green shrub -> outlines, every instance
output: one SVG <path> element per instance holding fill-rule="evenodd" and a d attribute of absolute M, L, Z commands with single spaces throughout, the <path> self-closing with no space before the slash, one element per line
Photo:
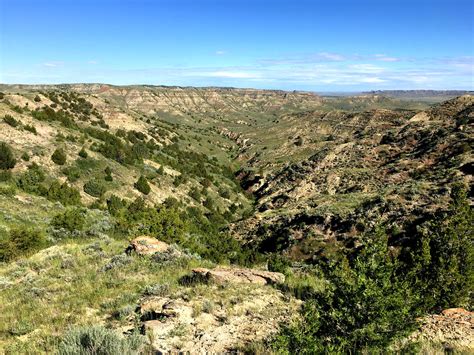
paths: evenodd
<path fill-rule="evenodd" d="M 219 195 L 223 198 L 228 199 L 230 198 L 230 194 L 229 190 L 224 188 L 220 188 L 219 191 Z"/>
<path fill-rule="evenodd" d="M 107 208 L 110 214 L 114 216 L 118 214 L 120 210 L 124 209 L 126 206 L 126 202 L 120 198 L 115 195 L 111 195 L 107 200 Z"/>
<path fill-rule="evenodd" d="M 104 184 L 100 181 L 96 180 L 90 180 L 84 184 L 83 188 L 84 192 L 85 192 L 91 196 L 96 197 L 100 197 L 106 192 L 106 188 Z"/>
<path fill-rule="evenodd" d="M 288 272 L 289 268 L 291 265 L 290 261 L 286 258 L 285 257 L 278 254 L 273 254 L 268 260 L 268 269 L 269 271 L 278 272 L 286 274 Z"/>
<path fill-rule="evenodd" d="M 62 171 L 63 174 L 66 175 L 69 182 L 73 182 L 78 181 L 82 174 L 82 170 L 79 167 L 75 166 L 67 166 L 69 167 L 65 167 Z"/>
<path fill-rule="evenodd" d="M 135 189 L 146 195 L 147 195 L 150 193 L 151 189 L 146 178 L 142 175 L 134 185 Z"/>
<path fill-rule="evenodd" d="M 21 256 L 27 256 L 47 246 L 47 242 L 45 236 L 41 231 L 34 229 L 21 228 L 11 229 L 7 236 L 0 237 L 0 261 L 9 261 Z"/>
<path fill-rule="evenodd" d="M 21 159 L 25 161 L 29 161 L 30 159 L 30 157 L 28 153 L 26 152 L 25 152 L 21 155 Z"/>
<path fill-rule="evenodd" d="M 39 95 L 37 95 L 34 97 L 34 101 L 37 102 L 41 102 L 41 99 Z"/>
<path fill-rule="evenodd" d="M 76 231 L 82 231 L 84 228 L 86 219 L 85 218 L 86 213 L 84 209 L 75 207 L 77 208 L 72 208 L 68 209 L 61 213 L 53 217 L 51 221 L 51 225 L 57 228 L 63 228 L 71 232 Z"/>
<path fill-rule="evenodd" d="M 50 186 L 47 192 L 46 196 L 49 200 L 54 201 L 58 201 L 65 205 L 76 205 L 80 204 L 81 200 L 79 191 L 65 183 L 62 184 L 58 181 L 54 181 Z"/>
<path fill-rule="evenodd" d="M 34 163 L 29 166 L 27 171 L 22 174 L 18 177 L 17 182 L 18 187 L 26 192 L 33 193 L 40 193 L 40 187 L 41 183 L 45 180 L 46 176 L 44 172 L 37 164 Z"/>
<path fill-rule="evenodd" d="M 137 333 L 122 337 L 113 330 L 104 328 L 103 326 L 89 326 L 79 328 L 71 329 L 63 338 L 58 347 L 58 353 L 61 355 L 112 355 L 119 354 L 126 355 L 139 354 L 144 344 L 144 338 Z"/>
<path fill-rule="evenodd" d="M 68 128 L 77 128 L 77 126 L 73 119 L 63 110 L 56 111 L 49 107 L 43 107 L 42 109 L 38 109 L 31 112 L 32 117 L 36 119 L 41 121 L 45 121 L 49 122 L 56 121 L 60 122 L 62 125 Z"/>
<path fill-rule="evenodd" d="M 63 165 L 66 163 L 67 157 L 66 153 L 65 152 L 62 148 L 57 148 L 54 152 L 51 157 L 51 159 L 55 164 L 59 165 Z"/>
<path fill-rule="evenodd" d="M 11 171 L 9 170 L 0 170 L 0 182 L 12 181 L 11 180 L 13 179 L 13 175 Z"/>
<path fill-rule="evenodd" d="M 5 170 L 13 169 L 16 164 L 16 160 L 13 153 L 11 148 L 8 144 L 4 142 L 0 142 L 0 169 Z"/>
<path fill-rule="evenodd" d="M 14 185 L 6 185 L 2 184 L 1 186 L 0 184 L 0 195 L 11 197 L 13 197 L 16 193 L 16 189 Z"/>
<path fill-rule="evenodd" d="M 412 284 L 418 295 L 417 307 L 426 312 L 438 312 L 446 308 L 463 306 L 468 308 L 471 303 L 474 291 L 474 213 L 469 204 L 465 187 L 459 184 L 452 186 L 451 196 L 452 200 L 449 210 L 446 214 L 424 224 L 418 228 L 420 234 L 415 236 L 416 244 L 409 252 L 410 254 L 405 265 L 405 272 L 410 275 Z"/>
<path fill-rule="evenodd" d="M 109 181 L 113 181 L 112 172 L 111 168 L 108 166 L 107 166 L 104 171 L 105 175 L 105 180 L 111 182 Z"/>
<path fill-rule="evenodd" d="M 286 326 L 273 344 L 276 351 L 305 354 L 322 353 L 329 350 L 338 353 L 347 353 L 365 348 L 375 349 L 387 346 L 395 338 L 404 336 L 414 329 L 414 316 L 411 312 L 413 303 L 408 283 L 397 275 L 397 264 L 390 256 L 385 232 L 379 228 L 373 234 L 366 236 L 367 240 L 362 250 L 351 264 L 346 258 L 325 267 L 325 277 L 330 283 L 324 292 L 317 293 L 305 303 L 302 312 L 303 320 L 296 325 Z"/>
<path fill-rule="evenodd" d="M 84 147 L 79 151 L 78 155 L 82 158 L 87 158 L 88 156 L 88 154 Z"/>
<path fill-rule="evenodd" d="M 12 116 L 7 114 L 7 115 L 4 116 L 3 121 L 9 125 L 13 127 L 16 127 L 20 125 L 21 123 Z"/>
<path fill-rule="evenodd" d="M 36 135 L 37 134 L 37 130 L 36 130 L 35 126 L 27 124 L 23 126 L 24 129 Z"/>
<path fill-rule="evenodd" d="M 201 194 L 198 188 L 196 187 L 192 187 L 189 192 L 188 195 L 194 199 L 195 200 L 199 202 L 200 202 L 201 198 Z"/>

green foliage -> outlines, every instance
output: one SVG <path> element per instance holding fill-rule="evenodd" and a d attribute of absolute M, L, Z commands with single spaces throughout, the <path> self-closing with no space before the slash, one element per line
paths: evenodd
<path fill-rule="evenodd" d="M 201 198 L 201 194 L 198 188 L 194 186 L 194 187 L 191 188 L 188 194 L 191 197 L 195 200 L 199 202 L 200 202 Z"/>
<path fill-rule="evenodd" d="M 126 202 L 115 195 L 111 195 L 107 201 L 107 208 L 110 214 L 114 216 L 118 215 L 120 211 L 126 207 Z"/>
<path fill-rule="evenodd" d="M 237 240 L 229 235 L 220 233 L 216 225 L 206 218 L 198 208 L 189 208 L 187 213 L 180 213 L 177 208 L 177 202 L 168 202 L 159 207 L 148 207 L 142 198 L 138 198 L 125 209 L 124 201 L 112 196 L 107 203 L 110 213 L 116 216 L 116 233 L 133 235 L 144 234 L 152 236 L 169 243 L 175 243 L 188 250 L 212 261 L 227 261 L 247 264 L 257 260 L 256 256 L 252 251 L 244 250 Z"/>
<path fill-rule="evenodd" d="M 224 188 L 220 188 L 219 191 L 219 195 L 223 198 L 228 199 L 230 198 L 230 194 L 229 190 Z"/>
<path fill-rule="evenodd" d="M 85 217 L 85 210 L 82 208 L 78 208 L 76 207 L 74 208 L 67 209 L 63 212 L 54 216 L 51 221 L 51 225 L 57 228 L 63 228 L 71 232 L 78 231 L 82 231 L 84 228 L 86 220 Z"/>
<path fill-rule="evenodd" d="M 98 148 L 98 151 L 107 158 L 112 159 L 122 164 L 127 164 L 142 163 L 144 151 L 142 146 L 133 147 L 118 137 L 107 131 L 88 127 L 88 128 L 84 129 L 84 132 L 97 139 L 103 142 Z"/>
<path fill-rule="evenodd" d="M 71 187 L 66 183 L 61 184 L 59 181 L 54 181 L 50 186 L 47 192 L 46 196 L 49 200 L 54 201 L 58 201 L 65 205 L 76 205 L 80 204 L 81 200 L 80 193 L 75 188 Z"/>
<path fill-rule="evenodd" d="M 4 142 L 0 142 L 0 169 L 4 170 L 8 170 L 13 168 L 16 164 L 16 160 L 13 153 L 11 148 L 8 144 Z"/>
<path fill-rule="evenodd" d="M 355 259 L 350 262 L 346 258 L 323 267 L 325 278 L 330 282 L 330 286 L 325 292 L 311 293 L 302 313 L 303 321 L 295 325 L 288 326 L 277 336 L 273 345 L 276 351 L 296 353 L 348 352 L 385 347 L 394 339 L 404 335 L 413 328 L 415 318 L 428 312 L 436 312 L 449 307 L 471 307 L 474 287 L 474 272 L 473 213 L 466 196 L 465 188 L 461 185 L 454 185 L 452 189 L 452 202 L 448 212 L 420 225 L 417 232 L 412 235 L 416 243 L 402 251 L 396 259 L 388 250 L 386 233 L 380 228 L 368 235 L 369 239 Z"/>
<path fill-rule="evenodd" d="M 41 183 L 45 181 L 46 176 L 43 170 L 36 164 L 34 163 L 29 166 L 27 171 L 22 174 L 18 177 L 17 182 L 18 187 L 26 192 L 33 193 L 41 193 Z"/>
<path fill-rule="evenodd" d="M 78 155 L 82 158 L 87 158 L 88 156 L 88 154 L 84 147 L 81 147 L 83 148 L 79 151 Z"/>
<path fill-rule="evenodd" d="M 272 255 L 268 260 L 268 269 L 269 271 L 278 272 L 286 274 L 288 272 L 290 265 L 291 267 L 291 262 L 286 258 L 285 257 L 278 254 L 272 254 Z"/>
<path fill-rule="evenodd" d="M 66 153 L 65 153 L 64 149 L 60 148 L 57 148 L 53 153 L 51 157 L 51 159 L 55 164 L 59 165 L 63 165 L 66 163 L 67 157 Z"/>
<path fill-rule="evenodd" d="M 34 97 L 34 101 L 37 102 L 41 102 L 41 99 L 39 95 L 37 95 Z"/>
<path fill-rule="evenodd" d="M 147 195 L 150 193 L 151 189 L 146 178 L 142 175 L 134 185 L 135 189 L 146 195 Z"/>
<path fill-rule="evenodd" d="M 427 311 L 439 311 L 446 308 L 463 306 L 468 307 L 473 296 L 474 286 L 474 214 L 469 204 L 464 186 L 457 184 L 452 187 L 452 200 L 449 210 L 445 216 L 426 223 L 420 227 L 416 245 L 410 253 L 411 254 L 405 266 L 412 279 L 413 287 L 418 290 L 418 307 Z"/>
<path fill-rule="evenodd" d="M 325 292 L 317 293 L 305 303 L 302 313 L 303 321 L 295 325 L 285 327 L 282 333 L 277 337 L 274 345 L 276 350 L 304 354 L 322 353 L 326 351 L 345 353 L 364 348 L 377 348 L 386 346 L 395 338 L 406 335 L 414 326 L 414 321 L 409 284 L 397 275 L 397 262 L 390 257 L 385 232 L 378 228 L 369 238 L 361 252 L 351 264 L 347 259 L 325 266 L 325 277 L 331 283 Z"/>
<path fill-rule="evenodd" d="M 3 121 L 12 127 L 16 127 L 20 125 L 21 123 L 12 116 L 8 114 L 3 117 Z"/>
<path fill-rule="evenodd" d="M 63 337 L 58 349 L 58 354 L 63 355 L 112 355 L 119 354 L 128 355 L 139 354 L 144 344 L 144 339 L 137 332 L 123 338 L 113 330 L 105 328 L 101 326 L 91 326 L 72 329 Z"/>
<path fill-rule="evenodd" d="M 30 157 L 28 153 L 27 152 L 23 152 L 25 153 L 22 153 L 21 158 L 23 161 L 29 161 L 30 159 Z"/>
<path fill-rule="evenodd" d="M 174 186 L 177 187 L 186 182 L 187 180 L 187 178 L 183 175 L 185 174 L 180 174 L 182 175 L 178 175 L 174 178 L 173 183 Z"/>
<path fill-rule="evenodd" d="M 129 205 L 127 209 L 122 215 L 118 222 L 119 228 L 123 231 L 129 231 L 133 230 L 137 233 L 151 235 L 167 242 L 179 244 L 182 240 L 187 229 L 186 223 L 181 219 L 177 210 L 162 208 L 153 208 L 147 207 L 143 199 L 137 198 L 134 202 Z"/>
<path fill-rule="evenodd" d="M 79 167 L 75 166 L 67 166 L 69 167 L 65 167 L 62 171 L 63 174 L 66 175 L 69 182 L 73 182 L 78 181 L 82 174 L 82 170 Z"/>
<path fill-rule="evenodd" d="M 93 179 L 86 182 L 83 187 L 84 192 L 85 192 L 91 196 L 96 197 L 101 197 L 106 191 L 106 186 L 101 181 Z"/>
<path fill-rule="evenodd" d="M 1 184 L 0 187 L 0 195 L 11 197 L 13 197 L 16 193 L 16 187 L 13 185 L 7 184 L 9 185 Z"/>
<path fill-rule="evenodd" d="M 44 108 L 36 110 L 31 113 L 34 118 L 41 121 L 45 121 L 49 122 L 58 121 L 64 126 L 68 128 L 77 128 L 77 126 L 73 119 L 63 110 L 56 111 L 49 107 L 44 107 Z"/>
<path fill-rule="evenodd" d="M 0 170 L 0 182 L 12 181 L 11 180 L 13 179 L 13 175 L 11 171 L 9 170 Z"/>
<path fill-rule="evenodd" d="M 104 171 L 105 175 L 105 180 L 108 181 L 113 181 L 112 173 L 112 169 L 108 166 L 107 166 Z"/>
<path fill-rule="evenodd" d="M 47 242 L 44 235 L 41 231 L 34 229 L 20 228 L 16 228 L 10 231 L 8 235 L 0 237 L 0 261 L 9 261 L 22 256 L 27 256 L 47 246 Z"/>
<path fill-rule="evenodd" d="M 23 126 L 24 129 L 36 135 L 37 133 L 36 127 L 32 125 L 27 124 Z"/>

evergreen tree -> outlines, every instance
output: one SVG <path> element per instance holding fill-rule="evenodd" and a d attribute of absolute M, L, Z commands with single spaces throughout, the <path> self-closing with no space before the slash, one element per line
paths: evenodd
<path fill-rule="evenodd" d="M 0 169 L 4 170 L 8 170 L 13 168 L 16 164 L 16 160 L 13 154 L 12 150 L 10 146 L 4 142 L 0 142 Z"/>
<path fill-rule="evenodd" d="M 146 178 L 147 177 L 141 176 L 140 177 L 136 183 L 134 185 L 135 188 L 142 193 L 146 195 L 147 195 L 150 193 L 151 189 Z"/>
<path fill-rule="evenodd" d="M 51 157 L 51 159 L 55 164 L 60 165 L 64 165 L 66 162 L 67 158 L 66 154 L 62 148 L 57 148 L 54 152 Z"/>

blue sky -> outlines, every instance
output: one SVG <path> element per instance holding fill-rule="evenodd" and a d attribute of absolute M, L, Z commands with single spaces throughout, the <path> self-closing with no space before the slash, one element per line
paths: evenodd
<path fill-rule="evenodd" d="M 114 84 L 143 84 L 197 86 L 227 86 L 322 91 L 352 91 L 380 89 L 474 89 L 473 78 L 474 55 L 473 0 L 380 0 L 272 1 L 148 0 L 0 0 L 0 83 L 49 83 L 100 82 Z"/>

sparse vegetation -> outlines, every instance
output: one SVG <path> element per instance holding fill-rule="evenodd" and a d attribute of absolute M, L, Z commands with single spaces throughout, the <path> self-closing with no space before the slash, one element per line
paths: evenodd
<path fill-rule="evenodd" d="M 92 86 L 51 86 L 43 92 L 23 87 L 0 102 L 11 135 L 0 146 L 0 302 L 3 306 L 0 327 L 0 353 L 130 353 L 158 351 L 159 346 L 144 322 L 175 322 L 162 342 L 171 348 L 186 351 L 190 339 L 196 339 L 193 327 L 179 324 L 180 312 L 175 313 L 158 303 L 169 298 L 167 305 L 189 306 L 183 314 L 228 326 L 251 319 L 273 328 L 271 333 L 262 328 L 259 332 L 270 336 L 241 350 L 282 353 L 376 353 L 388 351 L 418 326 L 417 318 L 452 307 L 472 308 L 473 287 L 472 188 L 460 184 L 448 185 L 447 181 L 468 182 L 472 171 L 470 141 L 470 98 L 464 98 L 429 108 L 430 120 L 422 123 L 410 120 L 425 103 L 366 97 L 319 97 L 308 94 L 233 90 L 179 88 L 176 98 L 173 88 L 145 87 L 99 90 Z M 231 268 L 238 266 L 284 273 L 285 283 L 231 285 L 192 277 L 194 268 Z M 148 255 L 140 255 L 129 242 L 140 236 L 157 243 L 164 250 Z M 150 115 L 150 104 L 139 106 L 130 97 L 174 102 Z M 149 298 L 161 299 L 150 309 L 141 306 Z M 120 129 L 109 114 L 120 113 Z M 212 92 L 212 109 L 202 100 Z M 23 105 L 37 95 L 39 104 Z M 277 319 L 284 320 L 276 335 Z M 411 342 L 402 351 L 410 351 Z"/>

